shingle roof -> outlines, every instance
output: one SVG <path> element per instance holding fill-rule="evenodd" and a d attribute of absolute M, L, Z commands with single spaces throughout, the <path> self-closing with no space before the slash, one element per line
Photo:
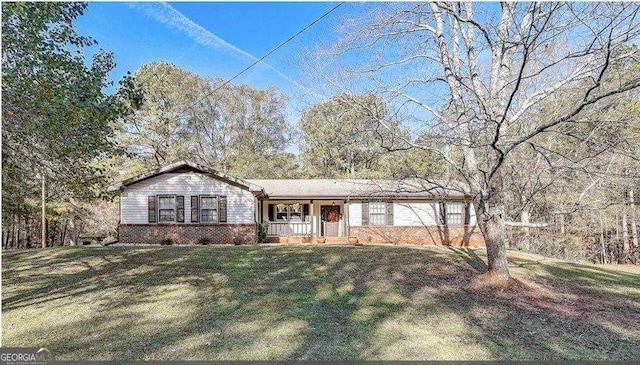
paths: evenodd
<path fill-rule="evenodd" d="M 202 165 L 187 161 L 180 161 L 126 180 L 111 186 L 109 190 L 116 190 L 165 173 L 185 171 L 197 171 L 247 189 L 253 192 L 257 196 L 262 196 L 274 199 L 318 199 L 325 198 L 332 199 L 389 197 L 398 198 L 426 198 L 445 197 L 461 198 L 467 196 L 465 189 L 454 183 L 445 183 L 427 182 L 423 180 L 381 180 L 345 179 L 239 179 Z"/>
<path fill-rule="evenodd" d="M 442 196 L 455 197 L 465 197 L 464 189 L 456 187 L 450 183 L 446 185 L 417 180 L 380 180 L 346 179 L 277 179 L 270 180 L 254 179 L 248 181 L 263 188 L 266 196 L 270 198 L 349 198 L 383 197 L 430 198 Z"/>

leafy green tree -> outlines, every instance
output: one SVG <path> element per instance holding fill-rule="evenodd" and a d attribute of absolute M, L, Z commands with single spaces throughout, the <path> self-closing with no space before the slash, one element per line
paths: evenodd
<path fill-rule="evenodd" d="M 295 163 L 292 156 L 284 152 L 291 140 L 291 130 L 285 119 L 286 96 L 273 87 L 262 90 L 245 85 L 227 84 L 222 78 L 211 82 L 207 82 L 201 91 L 203 95 L 196 105 L 189 108 L 189 129 L 192 135 L 190 150 L 197 160 L 238 177 L 278 177 L 286 169 L 290 169 Z"/>
<path fill-rule="evenodd" d="M 377 175 L 389 175 L 389 171 L 382 171 L 383 165 L 381 158 L 397 147 L 386 137 L 393 135 L 388 131 L 378 127 L 377 121 L 389 119 L 386 106 L 383 101 L 373 94 L 358 95 L 338 94 L 323 102 L 313 105 L 303 113 L 300 123 L 303 140 L 301 147 L 301 155 L 307 174 L 311 177 L 335 178 L 342 177 L 360 178 L 373 177 Z M 393 166 L 386 165 L 389 170 L 393 170 Z"/>
<path fill-rule="evenodd" d="M 295 170 L 295 157 L 284 152 L 290 140 L 290 131 L 284 115 L 286 97 L 273 88 L 262 90 L 245 85 L 227 84 L 223 79 L 211 80 L 167 62 L 154 62 L 143 66 L 135 74 L 136 85 L 143 91 L 145 98 L 142 106 L 121 130 L 119 141 L 133 158 L 143 165 L 161 166 L 178 160 L 187 159 L 204 164 L 239 177 L 277 177 Z"/>
<path fill-rule="evenodd" d="M 85 59 L 85 49 L 96 44 L 95 40 L 77 33 L 73 21 L 86 10 L 87 3 L 5 3 L 2 7 L 2 84 L 3 92 L 2 105 L 3 217 L 5 224 L 9 216 L 33 212 L 33 197 L 38 197 L 40 178 L 47 177 L 50 199 L 59 199 L 72 194 L 77 200 L 95 197 L 102 189 L 104 170 L 96 165 L 96 161 L 117 152 L 113 131 L 114 124 L 135 106 L 139 97 L 133 88 L 130 77 L 124 77 L 117 92 L 110 95 L 104 90 L 111 85 L 107 75 L 115 66 L 112 53 L 101 50 L 94 54 L 90 62 Z"/>
<path fill-rule="evenodd" d="M 188 126 L 188 120 L 184 112 L 191 103 L 195 102 L 206 85 L 206 81 L 196 74 L 180 68 L 173 64 L 166 62 L 152 62 L 143 66 L 134 74 L 135 84 L 143 93 L 144 99 L 140 108 L 127 121 L 123 126 L 119 134 L 119 143 L 133 156 L 147 166 L 151 165 L 159 167 L 180 159 L 187 154 Z"/>

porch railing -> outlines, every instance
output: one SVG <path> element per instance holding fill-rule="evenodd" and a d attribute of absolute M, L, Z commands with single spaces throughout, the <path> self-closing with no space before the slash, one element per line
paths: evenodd
<path fill-rule="evenodd" d="M 269 222 L 268 225 L 267 236 L 312 236 L 311 222 Z"/>

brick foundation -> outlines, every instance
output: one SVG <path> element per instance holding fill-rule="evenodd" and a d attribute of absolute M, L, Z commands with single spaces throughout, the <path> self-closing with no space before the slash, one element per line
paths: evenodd
<path fill-rule="evenodd" d="M 209 244 L 252 244 L 257 242 L 257 238 L 256 233 L 257 229 L 255 224 L 147 224 L 119 224 L 119 240 L 121 243 L 134 244 L 161 244 L 166 240 L 171 240 L 171 244 L 203 244 L 206 242 Z"/>
<path fill-rule="evenodd" d="M 477 226 L 450 227 L 434 226 L 363 226 L 361 227 L 350 227 L 349 234 L 352 237 L 357 237 L 360 243 L 388 243 L 405 244 L 428 245 L 450 245 L 464 247 L 485 247 L 485 241 Z"/>

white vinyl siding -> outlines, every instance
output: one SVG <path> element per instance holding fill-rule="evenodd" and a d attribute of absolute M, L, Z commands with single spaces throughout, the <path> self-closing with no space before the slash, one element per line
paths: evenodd
<path fill-rule="evenodd" d="M 438 218 L 440 213 L 439 203 L 434 201 L 395 201 L 393 204 L 393 218 L 394 226 L 436 226 L 440 223 Z M 350 203 L 350 213 L 349 222 L 350 226 L 361 226 L 361 203 Z M 456 206 L 451 209 L 460 209 L 461 215 L 462 223 L 448 223 L 452 225 L 464 224 L 464 203 L 460 202 L 448 202 L 447 205 Z M 476 225 L 476 220 L 475 211 L 472 203 L 470 206 L 470 225 Z"/>
<path fill-rule="evenodd" d="M 251 192 L 246 190 L 200 173 L 190 172 L 188 173 L 166 173 L 140 182 L 125 188 L 121 195 L 121 224 L 148 224 L 148 195 L 169 195 L 184 196 L 184 212 L 190 212 L 191 208 L 190 197 L 200 195 L 227 196 L 227 224 L 250 224 L 255 222 L 255 199 Z M 185 224 L 192 224 L 189 219 L 185 219 Z"/>
<path fill-rule="evenodd" d="M 361 226 L 362 224 L 362 204 L 359 202 L 350 202 L 348 205 L 349 210 L 348 215 L 349 223 L 348 221 L 349 226 Z"/>
<path fill-rule="evenodd" d="M 435 226 L 439 223 L 437 218 L 439 211 L 438 204 L 434 202 L 400 202 L 396 201 L 394 204 L 394 226 Z"/>

